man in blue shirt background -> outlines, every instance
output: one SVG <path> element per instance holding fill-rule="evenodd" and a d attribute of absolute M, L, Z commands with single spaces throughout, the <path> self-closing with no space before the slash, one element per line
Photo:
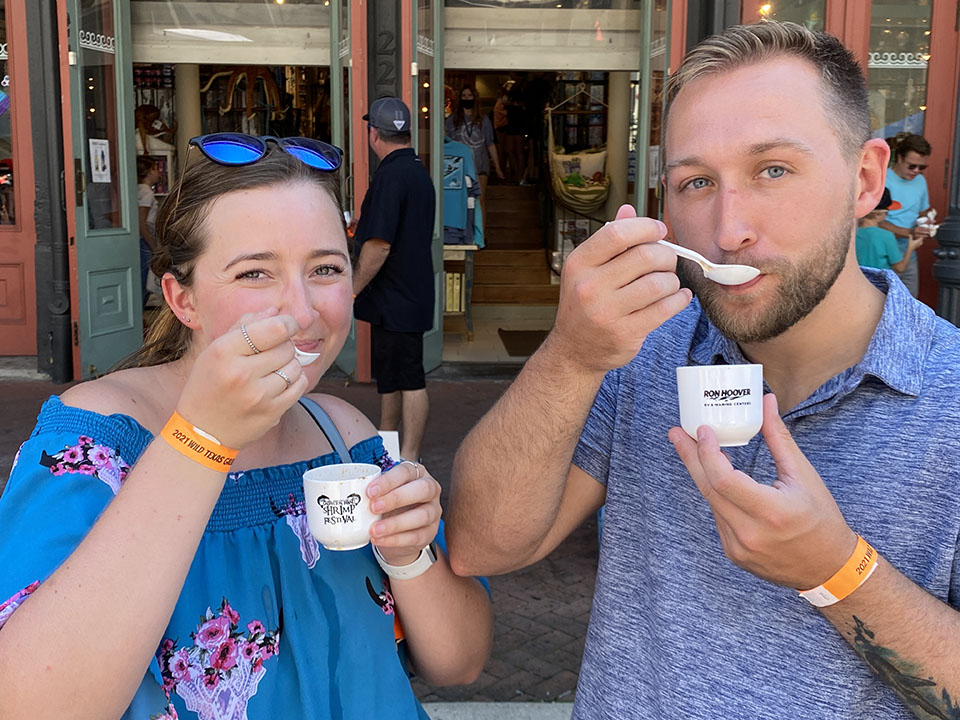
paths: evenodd
<path fill-rule="evenodd" d="M 917 219 L 931 210 L 926 180 L 922 173 L 928 166 L 931 147 L 922 136 L 910 134 L 900 134 L 893 139 L 894 163 L 887 169 L 886 184 L 893 199 L 901 204 L 901 209 L 889 212 L 885 221 L 880 223 L 880 227 L 894 233 L 897 238 L 901 251 L 905 253 L 912 232 L 916 228 L 922 236 L 928 236 L 928 231 L 917 227 Z M 919 297 L 919 276 L 917 259 L 915 254 L 899 275 L 914 297 Z"/>

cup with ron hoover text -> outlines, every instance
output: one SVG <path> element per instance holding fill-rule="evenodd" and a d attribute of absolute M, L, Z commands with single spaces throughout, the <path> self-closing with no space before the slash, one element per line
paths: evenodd
<path fill-rule="evenodd" d="M 382 516 L 371 511 L 369 498 L 366 493 L 367 487 L 381 472 L 377 464 L 349 463 L 323 466 L 308 470 L 303 475 L 303 485 L 308 526 L 312 535 L 326 548 L 332 550 L 351 550 L 363 547 L 370 541 L 370 526 Z"/>
<path fill-rule="evenodd" d="M 734 365 L 684 366 L 676 368 L 681 428 L 696 440 L 698 427 L 705 425 L 711 427 L 717 435 L 720 447 L 728 447 L 746 445 L 761 428 L 763 417 L 762 409 L 763 383 L 762 365 L 758 364 Z"/>

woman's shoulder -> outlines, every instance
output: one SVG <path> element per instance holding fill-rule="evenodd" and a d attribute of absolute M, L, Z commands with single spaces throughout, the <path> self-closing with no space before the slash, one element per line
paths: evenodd
<path fill-rule="evenodd" d="M 70 388 L 59 397 L 64 406 L 90 411 L 104 416 L 123 415 L 131 417 L 146 428 L 156 428 L 158 423 L 163 423 L 163 411 L 157 407 L 155 395 L 156 381 L 155 374 L 151 368 L 131 368 L 112 373 L 103 377 L 81 383 Z"/>
<path fill-rule="evenodd" d="M 348 448 L 379 434 L 376 427 L 362 412 L 348 402 L 335 396 L 317 393 L 307 395 L 308 398 L 318 403 L 323 410 L 328 414 L 343 438 Z"/>

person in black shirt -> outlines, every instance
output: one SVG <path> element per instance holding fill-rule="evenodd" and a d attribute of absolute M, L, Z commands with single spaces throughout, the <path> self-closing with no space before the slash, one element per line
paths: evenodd
<path fill-rule="evenodd" d="M 384 97 L 375 101 L 363 119 L 369 123 L 368 142 L 380 161 L 362 205 L 355 237 L 361 248 L 354 272 L 355 318 L 371 323 L 372 368 L 381 398 L 380 430 L 397 430 L 402 421 L 400 452 L 404 459 L 418 460 L 429 408 L 423 364 L 423 333 L 434 325 L 434 285 L 431 249 L 435 208 L 435 192 L 429 175 L 411 146 L 410 111 L 400 98 Z"/>

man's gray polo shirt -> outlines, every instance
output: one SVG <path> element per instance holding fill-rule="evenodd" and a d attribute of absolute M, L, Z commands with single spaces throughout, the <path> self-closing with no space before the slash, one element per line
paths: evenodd
<path fill-rule="evenodd" d="M 575 464 L 608 486 L 596 589 L 574 713 L 578 719 L 625 718 L 913 718 L 899 699 L 871 671 L 819 612 L 790 589 L 767 583 L 738 568 L 724 556 L 711 511 L 667 439 L 667 429 L 678 424 L 675 366 L 746 362 L 737 346 L 718 333 L 695 303 L 648 337 L 640 354 L 626 367 L 609 373 L 596 399 L 573 459 Z M 868 278 L 887 295 L 881 320 L 861 362 L 833 377 L 783 417 L 795 441 L 823 478 L 850 526 L 872 544 L 891 564 L 936 597 L 956 607 L 960 604 L 960 566 L 957 551 L 960 511 L 960 332 L 910 296 L 893 272 L 869 272 Z M 764 484 L 775 480 L 774 463 L 760 434 L 745 446 L 726 449 L 733 465 Z"/>

